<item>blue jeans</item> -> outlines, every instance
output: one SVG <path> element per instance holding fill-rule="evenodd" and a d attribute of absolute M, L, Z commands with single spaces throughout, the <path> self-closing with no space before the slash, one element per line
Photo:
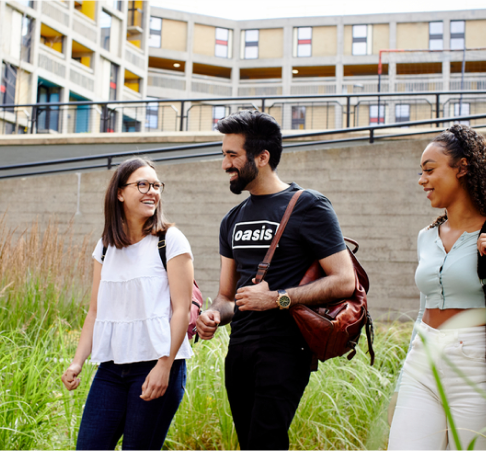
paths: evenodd
<path fill-rule="evenodd" d="M 165 440 L 171 422 L 183 397 L 186 380 L 186 366 L 185 359 L 174 361 L 171 370 L 168 389 L 163 396 L 151 401 L 145 401 L 140 398 L 142 385 L 157 361 L 139 362 L 127 364 L 116 364 L 112 361 L 101 363 L 92 383 L 83 414 L 77 441 L 77 450 L 103 450 L 114 449 L 123 434 L 123 450 L 160 450 Z"/>

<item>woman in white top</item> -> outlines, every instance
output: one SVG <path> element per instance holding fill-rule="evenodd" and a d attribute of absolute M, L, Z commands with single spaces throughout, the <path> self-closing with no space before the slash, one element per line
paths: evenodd
<path fill-rule="evenodd" d="M 79 431 L 77 449 L 113 449 L 123 434 L 123 449 L 161 449 L 171 422 L 182 399 L 186 375 L 185 359 L 191 357 L 192 353 L 187 337 L 193 281 L 193 259 L 189 243 L 182 233 L 165 220 L 162 211 L 161 196 L 164 186 L 159 180 L 152 162 L 139 158 L 133 158 L 122 163 L 114 173 L 105 196 L 105 225 L 102 237 L 94 251 L 94 273 L 90 305 L 74 359 L 61 378 L 68 391 L 76 389 L 80 383 L 79 375 L 87 358 L 91 353 L 91 361 L 100 364 L 89 393 Z M 164 268 L 158 251 L 159 233 L 165 231 L 166 235 L 167 272 Z"/>
<path fill-rule="evenodd" d="M 422 173 L 419 182 L 433 207 L 444 209 L 446 213 L 420 232 L 417 245 L 419 262 L 414 278 L 421 294 L 421 306 L 412 341 L 402 372 L 388 446 L 388 450 L 426 450 L 469 449 L 470 443 L 474 443 L 474 449 L 486 449 L 486 401 L 483 396 L 486 391 L 485 328 L 486 321 L 484 281 L 478 277 L 478 259 L 486 259 L 486 234 L 480 232 L 486 221 L 486 139 L 466 125 L 455 125 L 435 138 L 423 152 L 421 162 Z M 432 357 L 443 388 L 452 417 L 448 415 L 430 363 L 428 351 Z"/>

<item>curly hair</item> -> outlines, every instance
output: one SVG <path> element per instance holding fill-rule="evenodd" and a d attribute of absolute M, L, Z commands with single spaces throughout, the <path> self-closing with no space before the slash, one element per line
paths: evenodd
<path fill-rule="evenodd" d="M 458 167 L 462 158 L 466 158 L 467 162 L 467 173 L 460 179 L 479 212 L 482 216 L 486 216 L 486 139 L 467 125 L 455 124 L 436 137 L 432 142 L 440 144 L 444 149 L 444 153 L 450 157 L 449 163 L 451 167 Z M 436 227 L 443 223 L 447 220 L 447 211 L 445 214 L 438 217 L 429 227 L 431 228 Z"/>

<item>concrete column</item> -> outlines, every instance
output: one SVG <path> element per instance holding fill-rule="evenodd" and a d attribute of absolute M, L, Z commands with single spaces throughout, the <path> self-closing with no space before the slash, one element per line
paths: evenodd
<path fill-rule="evenodd" d="M 284 56 L 282 60 L 282 95 L 291 95 L 292 71 L 292 39 L 293 27 L 290 25 L 284 27 L 283 40 L 283 54 Z"/>
<path fill-rule="evenodd" d="M 72 40 L 71 36 L 66 36 L 65 41 L 65 55 L 67 64 L 66 67 L 66 78 L 64 81 L 64 86 L 62 86 L 62 92 L 60 98 L 60 102 L 69 102 L 70 92 L 70 83 L 69 78 L 70 64 L 72 49 Z M 61 122 L 60 133 L 64 134 L 68 133 L 68 129 L 69 121 L 73 121 L 75 117 L 75 111 L 68 107 L 65 106 L 61 108 L 60 117 L 61 115 Z"/>
<path fill-rule="evenodd" d="M 293 25 L 288 25 L 284 27 L 283 40 L 284 40 L 283 45 L 282 72 L 282 95 L 291 95 L 292 75 L 292 70 L 293 58 L 292 53 Z M 283 104 L 282 111 L 282 128 L 289 131 L 292 127 L 292 106 L 287 102 Z"/>
<path fill-rule="evenodd" d="M 187 57 L 185 65 L 186 94 L 190 98 L 191 87 L 191 83 L 193 70 L 193 61 L 194 27 L 194 20 L 191 15 L 187 23 Z"/>
<path fill-rule="evenodd" d="M 443 52 L 442 69 L 442 90 L 446 91 L 450 91 L 450 68 L 451 52 Z M 450 49 L 450 19 L 443 19 L 443 48 Z"/>
<path fill-rule="evenodd" d="M 344 43 L 344 25 L 342 22 L 337 25 L 337 44 L 336 67 L 336 93 L 342 93 L 343 77 L 343 65 Z"/>
<path fill-rule="evenodd" d="M 233 30 L 233 38 L 232 61 L 231 81 L 232 91 L 232 96 L 237 97 L 238 95 L 238 88 L 240 80 L 240 60 L 241 30 L 236 27 Z"/>
<path fill-rule="evenodd" d="M 389 92 L 395 92 L 396 76 L 396 65 L 395 58 L 393 53 L 388 53 L 389 75 L 388 74 L 389 84 Z M 390 22 L 389 27 L 389 49 L 396 49 L 396 36 L 397 22 Z"/>

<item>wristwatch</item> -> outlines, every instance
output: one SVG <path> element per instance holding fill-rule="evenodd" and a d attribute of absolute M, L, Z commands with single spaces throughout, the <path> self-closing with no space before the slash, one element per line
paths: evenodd
<path fill-rule="evenodd" d="M 289 309 L 289 308 L 291 304 L 291 299 L 287 292 L 284 290 L 278 290 L 278 297 L 276 301 L 277 304 L 280 310 L 285 309 Z"/>

